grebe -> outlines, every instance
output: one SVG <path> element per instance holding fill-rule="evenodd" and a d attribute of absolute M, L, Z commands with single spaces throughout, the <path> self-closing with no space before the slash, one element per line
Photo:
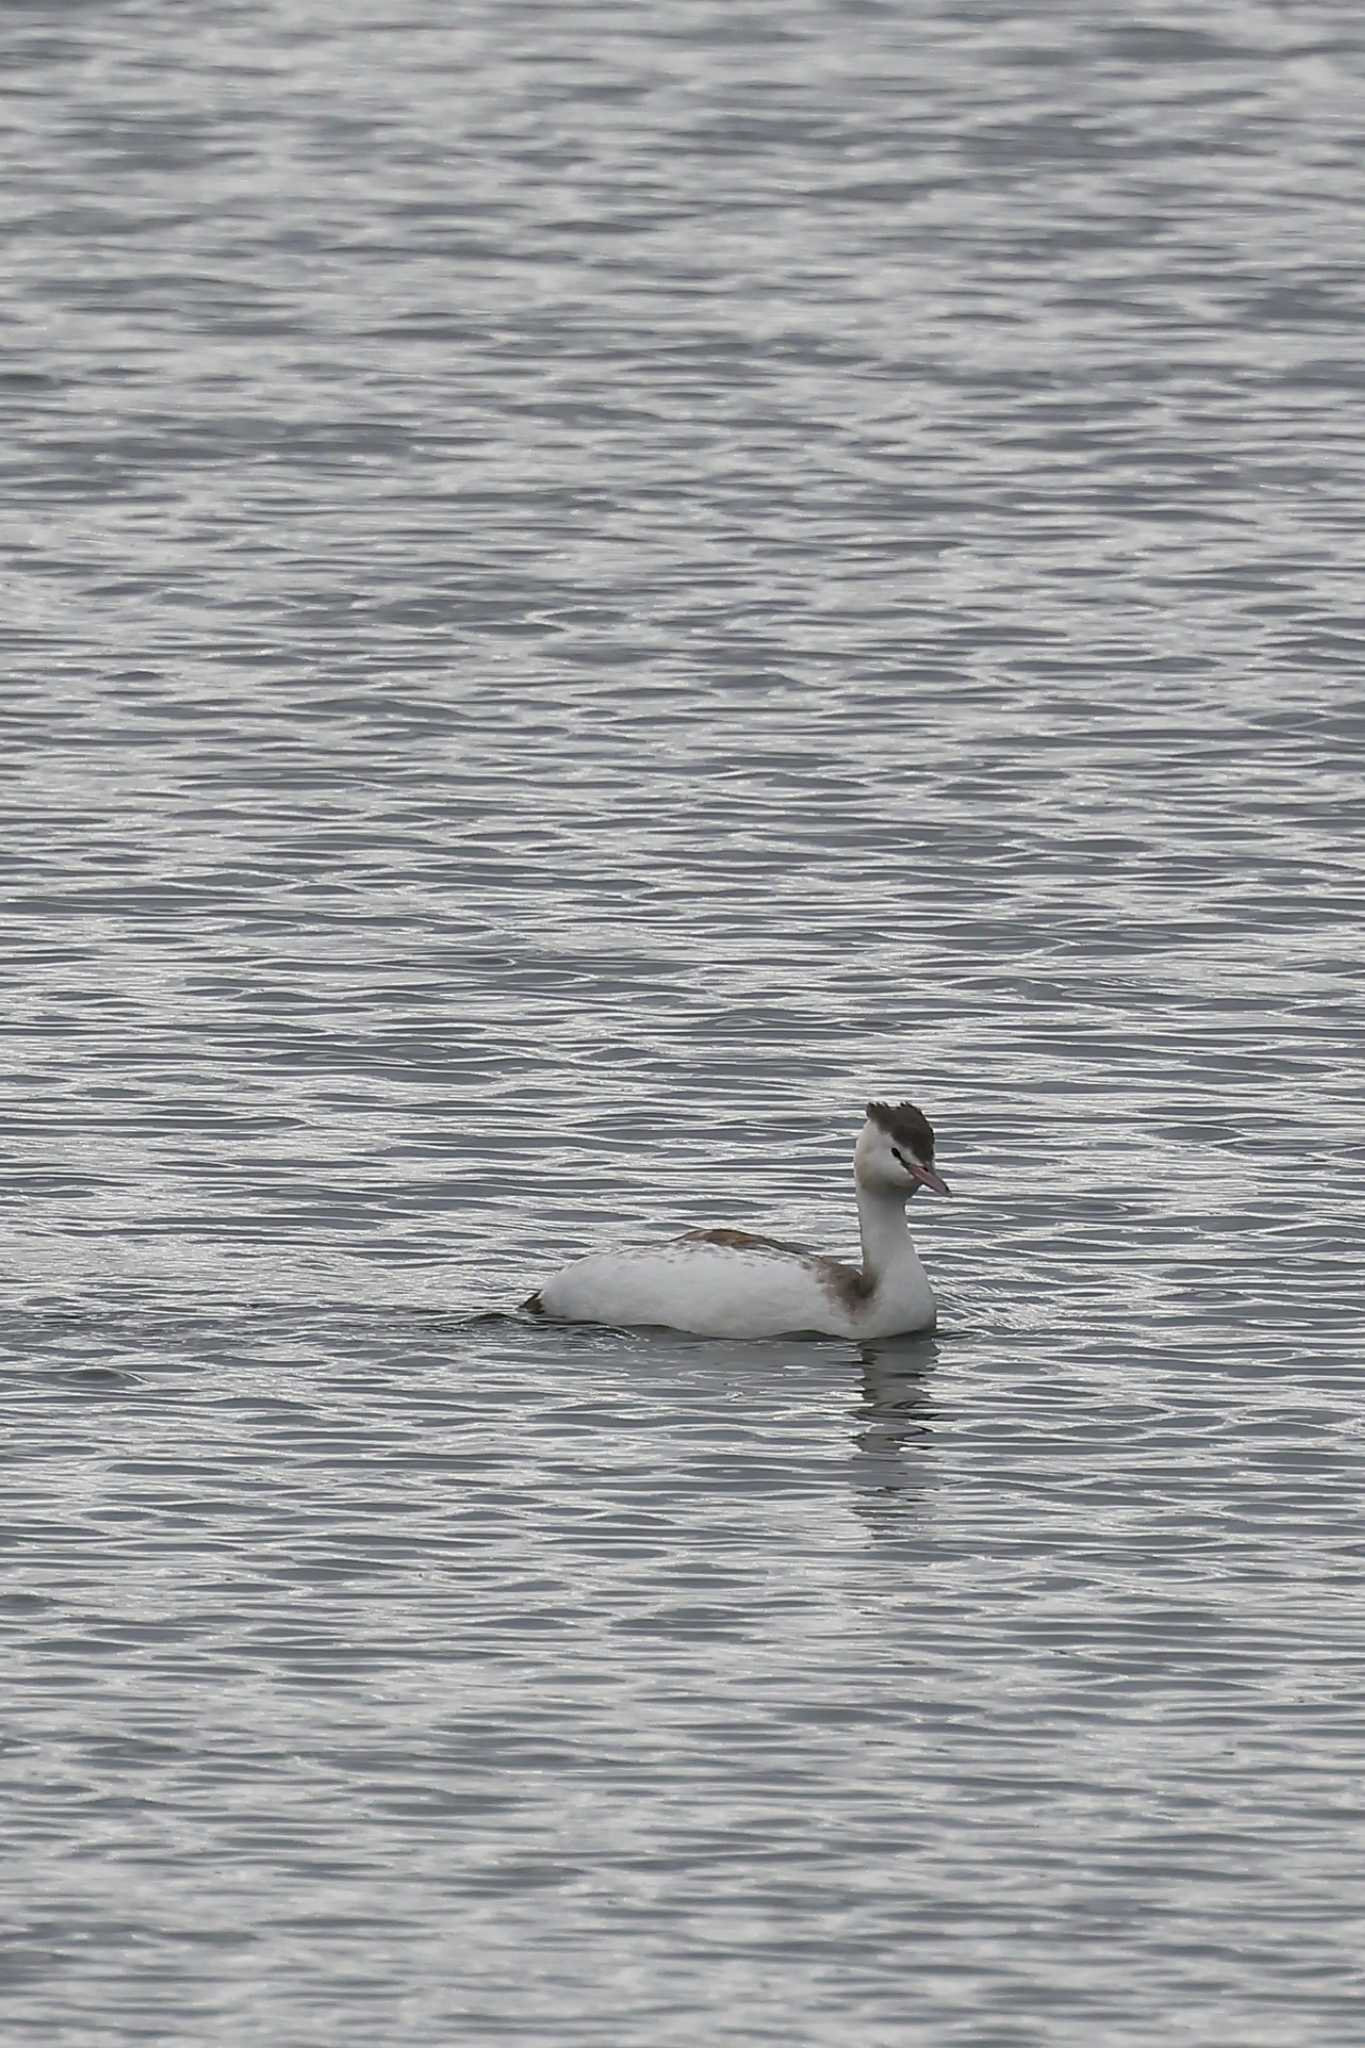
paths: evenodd
<path fill-rule="evenodd" d="M 945 1197 L 950 1191 L 933 1166 L 934 1133 L 923 1113 L 912 1104 L 869 1102 L 853 1158 L 863 1263 L 858 1266 L 769 1238 L 730 1228 L 694 1230 L 657 1247 L 623 1246 L 588 1255 L 561 1269 L 523 1304 L 530 1312 L 564 1320 L 623 1326 L 660 1325 L 704 1335 L 755 1338 L 805 1331 L 863 1339 L 931 1329 L 935 1320 L 934 1296 L 908 1233 L 904 1206 L 921 1185 Z"/>

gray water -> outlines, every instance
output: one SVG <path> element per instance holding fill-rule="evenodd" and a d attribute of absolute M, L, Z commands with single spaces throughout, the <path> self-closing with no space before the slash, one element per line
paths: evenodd
<path fill-rule="evenodd" d="M 1361 1388 L 1362 300 L 1365 39 L 1345 0 L 1140 13 L 1112 6 L 746 4 L 29 4 L 6 8 L 1 479 L 6 1020 L 0 1339 L 7 1360 L 1 1958 L 7 2040 L 332 2048 L 483 2044 L 1355 2048 L 1365 2024 L 1365 1400 Z M 555 1262 L 609 1239 L 725 1220 L 848 1248 L 851 1142 L 870 1093 L 922 1103 L 956 1198 L 913 1210 L 943 1312 L 936 1337 L 869 1348 L 535 1326 L 514 1308 Z"/>

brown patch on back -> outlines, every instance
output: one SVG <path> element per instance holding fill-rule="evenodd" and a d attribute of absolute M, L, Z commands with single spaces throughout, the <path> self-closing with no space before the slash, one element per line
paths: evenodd
<path fill-rule="evenodd" d="M 710 1243 L 728 1248 L 773 1250 L 799 1256 L 808 1256 L 803 1249 L 765 1236 L 751 1233 L 732 1227 L 719 1227 L 691 1231 L 684 1234 L 684 1241 Z"/>
<path fill-rule="evenodd" d="M 536 1290 L 520 1305 L 524 1310 L 534 1315 L 545 1315 L 544 1305 L 540 1291 Z"/>

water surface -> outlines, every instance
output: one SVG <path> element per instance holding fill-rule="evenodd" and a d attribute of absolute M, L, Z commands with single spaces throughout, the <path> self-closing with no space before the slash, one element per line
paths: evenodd
<path fill-rule="evenodd" d="M 1362 1976 L 1361 914 L 1361 30 L 1345 6 L 1216 5 L 1199 18 L 955 5 L 407 7 L 242 5 L 11 8 L 6 337 L 0 344 L 8 992 L 0 1313 L 7 1415 L 5 2010 L 14 2040 L 324 2043 L 962 2043 L 974 2048 L 1355 2048 Z M 868 1094 L 922 1102 L 956 1199 L 913 1211 L 944 1310 L 935 1338 L 875 1347 L 543 1328 L 508 1313 L 554 1262 L 613 1236 L 727 1221 L 847 1249 L 850 1147 Z"/>

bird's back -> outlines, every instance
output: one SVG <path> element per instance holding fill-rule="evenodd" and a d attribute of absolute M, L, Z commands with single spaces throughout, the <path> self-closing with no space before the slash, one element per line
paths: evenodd
<path fill-rule="evenodd" d="M 854 1334 L 862 1277 L 860 1270 L 781 1242 L 730 1228 L 691 1232 L 658 1246 L 620 1246 L 578 1259 L 547 1281 L 527 1305 L 541 1313 L 567 1320 L 623 1325 L 655 1324 L 706 1335 L 760 1337 L 806 1330 L 834 1334 Z"/>

